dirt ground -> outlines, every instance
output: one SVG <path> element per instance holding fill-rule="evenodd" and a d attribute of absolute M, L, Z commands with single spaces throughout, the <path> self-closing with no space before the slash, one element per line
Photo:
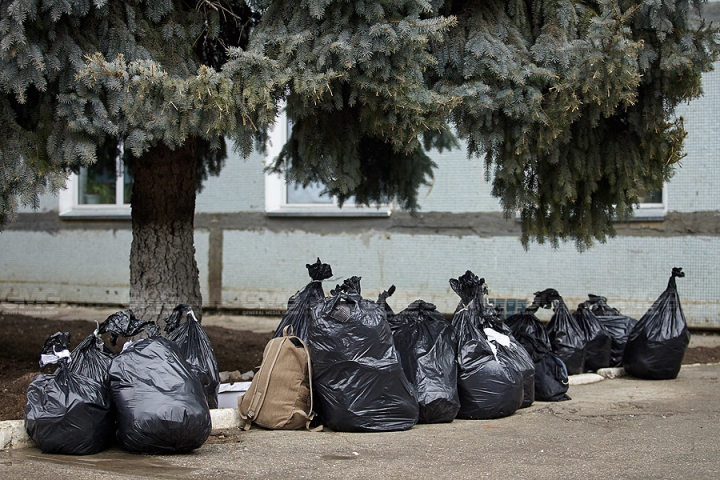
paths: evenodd
<path fill-rule="evenodd" d="M 71 349 L 92 333 L 95 328 L 95 323 L 81 320 L 57 320 L 16 315 L 0 315 L 0 420 L 8 420 L 23 419 L 27 389 L 30 382 L 41 371 L 39 364 L 40 352 L 46 339 L 51 335 L 59 331 L 70 333 Z M 212 343 L 220 371 L 238 371 L 243 372 L 254 369 L 260 364 L 264 347 L 271 337 L 272 333 L 262 334 L 213 326 L 204 327 Z M 720 347 L 695 347 L 687 350 L 683 362 L 683 364 L 720 362 Z M 54 368 L 47 368 L 42 372 L 51 372 Z"/>
<path fill-rule="evenodd" d="M 0 314 L 0 420 L 23 419 L 28 385 L 38 373 L 48 373 L 54 370 L 54 365 L 41 370 L 39 366 L 40 353 L 46 339 L 51 335 L 59 331 L 70 333 L 71 349 L 93 332 L 96 326 L 94 322 L 79 320 L 57 320 L 16 315 Z M 215 326 L 204 326 L 205 330 L 212 343 L 220 371 L 233 371 L 238 370 L 242 373 L 255 369 L 260 364 L 265 344 L 272 338 L 272 333 L 262 334 L 246 331 L 233 330 Z"/>

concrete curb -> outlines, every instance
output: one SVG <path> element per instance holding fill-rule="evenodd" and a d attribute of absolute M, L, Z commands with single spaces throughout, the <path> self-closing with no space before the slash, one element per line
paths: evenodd
<path fill-rule="evenodd" d="M 610 367 L 608 368 L 604 368 L 598 369 L 596 373 L 607 379 L 619 378 L 627 375 L 625 369 L 622 367 Z"/>
<path fill-rule="evenodd" d="M 24 420 L 0 421 L 0 449 L 19 448 L 24 448 L 31 447 L 35 445 L 25 430 L 24 425 Z"/>
<path fill-rule="evenodd" d="M 212 426 L 213 431 L 236 428 L 244 428 L 245 422 L 240 416 L 238 408 L 221 408 L 217 409 L 211 410 Z"/>
<path fill-rule="evenodd" d="M 24 425 L 24 420 L 8 420 L 6 421 L 0 421 L 0 450 L 26 448 L 35 446 L 35 444 L 26 431 Z M 245 423 L 241 417 L 237 408 L 210 409 L 212 425 L 212 431 L 224 430 L 243 427 Z"/>
<path fill-rule="evenodd" d="M 568 378 L 568 382 L 570 386 L 574 386 L 590 384 L 605 380 L 605 377 L 594 373 L 584 373 L 580 374 L 570 375 Z"/>

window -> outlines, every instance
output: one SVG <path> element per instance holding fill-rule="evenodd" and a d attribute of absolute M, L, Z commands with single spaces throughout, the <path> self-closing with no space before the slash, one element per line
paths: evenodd
<path fill-rule="evenodd" d="M 357 205 L 350 201 L 346 201 L 340 209 L 336 198 L 322 193 L 324 186 L 320 183 L 314 183 L 304 187 L 302 185 L 287 181 L 282 174 L 266 173 L 265 180 L 265 202 L 267 215 L 272 216 L 381 216 L 386 217 L 391 214 L 391 207 L 387 205 L 381 205 L 377 207 L 369 207 Z M 269 144 L 266 152 L 265 165 L 270 165 L 279 154 L 282 147 L 287 140 L 292 126 L 287 120 L 285 114 L 281 113 L 269 133 Z"/>
<path fill-rule="evenodd" d="M 666 189 L 661 189 L 639 195 L 639 202 L 634 209 L 634 214 L 630 221 L 663 221 L 667 210 Z M 521 221 L 521 215 L 518 209 L 515 217 L 517 221 Z M 613 219 L 617 221 L 617 216 Z"/>
<path fill-rule="evenodd" d="M 527 299 L 511 298 L 487 298 L 488 303 L 497 307 L 502 307 L 503 311 L 501 317 L 504 321 L 508 317 L 517 313 L 522 313 L 527 307 Z"/>
<path fill-rule="evenodd" d="M 122 144 L 118 144 L 116 156 L 99 154 L 97 162 L 89 167 L 82 167 L 79 174 L 74 174 L 69 178 L 67 188 L 59 193 L 60 216 L 64 218 L 81 218 L 85 219 L 96 218 L 130 218 L 130 197 L 132 190 L 133 180 L 122 160 Z"/>
<path fill-rule="evenodd" d="M 644 193 L 643 195 L 639 195 L 639 204 L 636 206 L 633 220 L 638 221 L 659 221 L 664 219 L 667 209 L 666 188 Z"/>

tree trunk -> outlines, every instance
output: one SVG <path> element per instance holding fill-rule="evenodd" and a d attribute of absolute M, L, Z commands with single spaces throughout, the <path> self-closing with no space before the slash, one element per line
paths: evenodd
<path fill-rule="evenodd" d="M 175 306 L 181 303 L 189 304 L 200 319 L 202 300 L 199 282 L 199 274 L 195 258 L 194 235 L 194 219 L 196 192 L 196 167 L 195 140 L 191 137 L 182 147 L 172 150 L 163 144 L 154 147 L 133 162 L 134 183 L 131 201 L 133 239 L 130 256 L 130 307 L 139 319 L 159 321 L 167 317 Z"/>

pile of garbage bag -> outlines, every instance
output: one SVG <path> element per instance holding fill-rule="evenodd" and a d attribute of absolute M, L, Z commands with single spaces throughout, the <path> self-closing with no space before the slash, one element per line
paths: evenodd
<path fill-rule="evenodd" d="M 41 354 L 41 367 L 50 364 L 59 365 L 54 373 L 38 375 L 29 386 L 25 414 L 25 430 L 43 452 L 79 455 L 98 453 L 117 442 L 128 451 L 139 453 L 177 453 L 191 451 L 201 446 L 207 439 L 211 430 L 210 403 L 216 406 L 219 375 L 216 359 L 208 338 L 189 307 L 180 304 L 165 322 L 169 333 L 167 338 L 160 335 L 160 330 L 154 322 L 146 322 L 136 318 L 131 310 L 120 311 L 110 316 L 71 352 L 67 351 L 70 340 L 68 332 L 58 332 L 47 340 Z M 120 337 L 128 338 L 145 335 L 141 340 L 127 340 L 118 354 L 101 337 L 106 334 L 111 346 L 116 346 Z M 179 319 L 184 313 L 187 321 L 181 324 Z"/>
<path fill-rule="evenodd" d="M 602 368 L 623 366 L 626 373 L 643 379 L 672 379 L 677 377 L 690 337 L 677 290 L 676 278 L 685 277 L 682 268 L 674 267 L 666 289 L 639 320 L 624 315 L 617 309 L 609 306 L 605 297 L 592 294 L 571 315 L 559 293 L 551 288 L 536 293 L 532 305 L 522 314 L 513 315 L 506 321 L 536 362 L 536 373 L 538 369 L 537 359 L 548 349 L 543 334 L 543 326 L 548 338 L 550 349 L 559 359 L 570 375 L 598 370 Z M 540 307 L 553 309 L 554 313 L 550 321 L 545 325 L 528 315 L 530 311 L 535 312 Z M 536 376 L 536 391 L 542 383 Z"/>
<path fill-rule="evenodd" d="M 316 300 L 310 311 L 308 342 L 314 367 L 315 390 L 319 405 L 319 417 L 327 427 L 341 431 L 383 431 L 408 429 L 416 423 L 450 422 L 454 419 L 489 419 L 507 416 L 535 401 L 568 401 L 569 376 L 629 363 L 628 348 L 637 363 L 651 364 L 655 356 L 634 346 L 632 340 L 640 338 L 639 344 L 647 349 L 649 343 L 638 322 L 607 306 L 606 299 L 592 294 L 571 313 L 558 291 L 550 288 L 538 292 L 528 308 L 503 320 L 501 308 L 493 306 L 488 299 L 488 287 L 484 280 L 468 270 L 464 275 L 450 281 L 450 287 L 461 298 L 449 322 L 434 306 L 418 299 L 396 314 L 390 306 L 389 299 L 397 290 L 394 285 L 379 295 L 375 303 L 360 296 L 360 277 L 352 277 L 331 291 L 329 296 Z M 668 290 L 650 311 L 672 311 L 674 320 L 683 318 L 673 281 L 680 269 L 673 274 Z M 685 350 L 684 318 L 673 323 L 676 333 L 672 339 L 660 339 L 664 349 Z M 666 373 L 649 374 L 650 365 L 626 367 L 628 372 L 649 378 L 672 378 Z M 535 314 L 539 308 L 553 308 L 553 315 L 546 325 Z M 672 361 L 672 353 L 662 358 L 678 368 L 681 360 Z M 657 316 L 647 315 L 642 324 L 657 322 Z M 674 305 L 678 308 L 663 308 L 661 304 Z"/>
<path fill-rule="evenodd" d="M 408 429 L 418 422 L 447 422 L 455 419 L 487 419 L 504 417 L 537 401 L 568 401 L 569 376 L 625 363 L 628 372 L 649 378 L 671 378 L 667 373 L 648 373 L 659 369 L 651 364 L 656 360 L 669 368 L 679 368 L 687 338 L 674 280 L 681 272 L 676 269 L 666 292 L 640 322 L 624 317 L 616 309 L 609 312 L 605 298 L 592 295 L 571 313 L 558 291 L 551 288 L 536 292 L 532 304 L 523 312 L 502 319 L 503 310 L 490 304 L 486 281 L 470 271 L 449 282 L 452 290 L 461 298 L 449 322 L 431 303 L 418 299 L 396 314 L 388 303 L 396 289 L 394 285 L 379 295 L 375 303 L 360 295 L 360 277 L 351 277 L 331 291 L 329 296 L 314 300 L 309 309 L 308 340 L 314 371 L 313 377 L 320 419 L 331 429 L 343 431 L 383 431 Z M 658 339 L 665 351 L 662 362 L 653 351 L 652 336 L 642 329 L 672 331 L 671 337 Z M 546 325 L 535 314 L 539 308 L 553 308 L 553 315 Z M 646 326 L 658 321 L 659 315 L 665 319 L 662 326 Z"/>
<path fill-rule="evenodd" d="M 448 282 L 460 299 L 451 318 L 446 318 L 433 304 L 418 298 L 396 314 L 388 303 L 397 288 L 393 285 L 374 301 L 362 296 L 359 276 L 349 277 L 326 296 L 321 283 L 332 277 L 332 268 L 319 260 L 306 266 L 312 281 L 292 295 L 277 331 L 291 330 L 307 344 L 309 353 L 308 376 L 316 410 L 314 420 L 335 431 L 354 432 L 402 431 L 421 423 L 444 423 L 459 419 L 495 419 L 507 416 L 538 401 L 568 401 L 569 376 L 621 364 L 630 375 L 650 379 L 671 379 L 677 376 L 690 339 L 675 281 L 684 275 L 681 268 L 674 268 L 666 289 L 638 322 L 607 305 L 607 298 L 592 294 L 571 313 L 558 291 L 551 288 L 536 292 L 530 307 L 503 320 L 503 309 L 490 303 L 487 283 L 469 270 Z M 111 315 L 71 352 L 69 334 L 61 331 L 47 339 L 41 353 L 40 366 L 57 365 L 55 372 L 39 374 L 28 388 L 25 429 L 43 452 L 79 455 L 97 453 L 117 442 L 126 450 L 139 453 L 170 453 L 194 451 L 206 441 L 212 428 L 210 410 L 218 407 L 219 368 L 209 339 L 189 305 L 177 305 L 160 330 L 158 323 L 139 320 L 129 309 Z M 535 316 L 539 308 L 554 310 L 547 325 Z M 120 337 L 127 339 L 118 353 Z"/>

